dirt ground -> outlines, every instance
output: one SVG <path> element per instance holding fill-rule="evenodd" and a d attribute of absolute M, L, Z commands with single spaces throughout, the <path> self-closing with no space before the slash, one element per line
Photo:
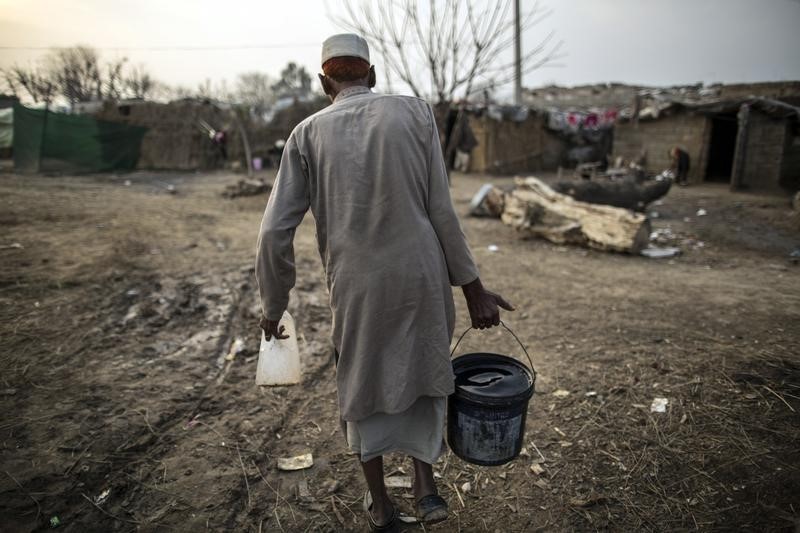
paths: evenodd
<path fill-rule="evenodd" d="M 266 196 L 224 199 L 219 193 L 238 176 L 226 174 L 136 174 L 83 177 L 23 177 L 5 173 L 0 178 L 0 530 L 13 533 L 57 528 L 67 531 L 364 531 L 365 522 L 360 504 L 364 489 L 357 460 L 346 452 L 339 432 L 326 291 L 310 218 L 305 221 L 296 238 L 298 281 L 290 308 L 297 321 L 304 368 L 302 386 L 260 389 L 254 382 L 258 346 L 257 305 L 252 269 L 255 237 Z M 538 374 L 522 456 L 504 467 L 474 467 L 448 453 L 435 467 L 441 492 L 450 503 L 451 519 L 429 531 L 799 531 L 800 511 L 800 267 L 788 257 L 800 244 L 800 230 L 785 198 L 729 193 L 725 187 L 708 185 L 673 190 L 655 210 L 654 229 L 670 228 L 684 254 L 674 259 L 656 260 L 521 240 L 497 220 L 466 218 L 469 198 L 489 177 L 454 175 L 453 196 L 486 286 L 506 296 L 518 309 L 503 316 L 531 352 Z M 497 329 L 468 335 L 462 353 L 476 350 L 522 355 L 511 336 Z M 306 452 L 314 454 L 314 467 L 293 473 L 279 472 L 275 459 Z M 410 461 L 391 457 L 387 469 L 394 475 L 411 474 Z M 468 326 L 463 298 L 457 290 L 457 335 Z M 410 491 L 391 489 L 403 510 L 411 511 Z M 650 412 L 654 398 L 667 398 L 666 413 Z M 229 361 L 225 357 L 238 337 L 246 347 Z"/>

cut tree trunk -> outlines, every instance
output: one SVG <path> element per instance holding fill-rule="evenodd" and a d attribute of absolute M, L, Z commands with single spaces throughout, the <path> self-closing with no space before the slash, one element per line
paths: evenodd
<path fill-rule="evenodd" d="M 504 208 L 501 218 L 504 223 L 515 228 L 527 237 L 541 237 L 558 244 L 576 244 L 600 250 L 632 253 L 637 254 L 648 244 L 650 232 L 650 223 L 644 215 L 616 207 L 580 202 L 564 194 L 558 193 L 537 178 L 516 178 L 517 188 L 505 198 Z"/>
<path fill-rule="evenodd" d="M 561 181 L 554 184 L 553 189 L 557 192 L 565 194 L 572 197 L 576 200 L 589 203 L 607 205 L 639 211 L 644 211 L 648 204 L 666 195 L 670 189 L 673 180 L 667 179 L 642 183 L 638 183 L 631 179 L 615 181 Z"/>

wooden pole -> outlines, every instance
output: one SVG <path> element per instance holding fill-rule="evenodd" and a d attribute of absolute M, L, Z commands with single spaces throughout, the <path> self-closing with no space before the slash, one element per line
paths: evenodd
<path fill-rule="evenodd" d="M 514 101 L 515 105 L 522 105 L 522 99 L 521 46 L 520 0 L 515 0 L 515 23 L 514 27 L 515 31 L 515 45 L 514 50 L 515 78 Z"/>
<path fill-rule="evenodd" d="M 738 130 L 732 168 L 730 188 L 733 192 L 742 188 L 744 177 L 744 168 L 746 161 L 746 146 L 748 134 L 750 109 L 749 105 L 745 103 L 741 105 L 738 115 Z"/>

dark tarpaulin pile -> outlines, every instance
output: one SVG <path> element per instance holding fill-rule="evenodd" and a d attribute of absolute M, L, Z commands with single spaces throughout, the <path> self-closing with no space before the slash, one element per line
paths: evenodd
<path fill-rule="evenodd" d="M 27 108 L 20 105 L 14 105 L 14 165 L 17 172 L 60 172 L 71 173 L 132 170 L 136 167 L 143 137 L 147 129 L 142 127 L 97 120 L 89 116 L 65 114 Z"/>

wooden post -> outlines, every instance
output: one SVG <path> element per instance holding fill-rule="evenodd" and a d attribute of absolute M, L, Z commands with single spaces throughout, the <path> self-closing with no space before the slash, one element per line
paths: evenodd
<path fill-rule="evenodd" d="M 750 109 L 749 105 L 745 103 L 741 105 L 738 115 L 738 130 L 732 168 L 730 188 L 733 192 L 742 188 L 744 176 L 744 168 L 746 161 L 746 146 L 748 134 Z"/>

